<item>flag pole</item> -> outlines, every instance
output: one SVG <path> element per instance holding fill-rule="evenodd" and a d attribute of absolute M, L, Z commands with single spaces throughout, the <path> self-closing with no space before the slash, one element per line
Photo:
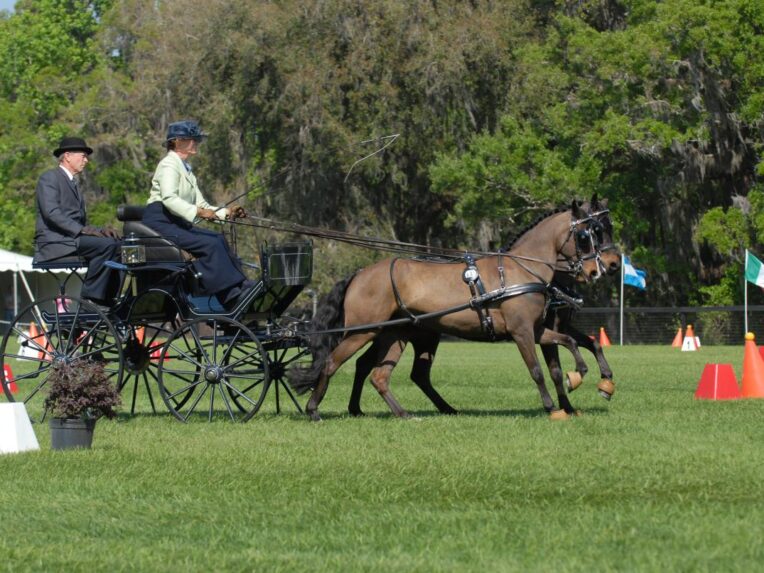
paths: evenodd
<path fill-rule="evenodd" d="M 748 333 L 748 322 L 747 299 L 747 279 L 746 274 L 748 263 L 748 252 L 747 248 L 745 252 L 744 273 L 744 335 Z"/>
<path fill-rule="evenodd" d="M 624 303 L 624 256 L 622 252 L 621 257 L 621 281 L 620 290 L 621 288 L 620 297 L 620 318 L 619 323 L 620 337 L 620 341 L 619 345 L 623 347 L 623 325 Z"/>

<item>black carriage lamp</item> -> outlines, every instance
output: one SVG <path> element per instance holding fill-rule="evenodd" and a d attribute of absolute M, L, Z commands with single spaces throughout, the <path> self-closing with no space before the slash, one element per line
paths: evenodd
<path fill-rule="evenodd" d="M 124 241 L 121 247 L 121 262 L 126 265 L 134 265 L 146 263 L 146 254 L 145 245 L 139 243 L 139 239 L 134 233 L 130 233 L 130 235 L 124 239 Z"/>

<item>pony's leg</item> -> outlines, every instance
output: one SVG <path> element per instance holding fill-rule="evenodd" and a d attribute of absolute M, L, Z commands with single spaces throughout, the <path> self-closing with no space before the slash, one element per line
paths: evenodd
<path fill-rule="evenodd" d="M 587 373 L 588 369 L 585 363 L 574 338 L 566 334 L 545 328 L 538 342 L 543 345 L 549 345 L 551 344 L 564 346 L 573 356 L 576 365 L 575 370 L 580 373 L 581 377 Z M 569 372 L 568 376 L 570 383 L 570 389 L 573 390 L 580 384 L 580 377 L 574 385 L 573 377 Z"/>
<path fill-rule="evenodd" d="M 380 394 L 395 415 L 401 417 L 408 417 L 408 414 L 397 401 L 390 390 L 389 383 L 393 370 L 399 361 L 407 344 L 408 339 L 404 332 L 398 329 L 387 329 L 375 338 L 371 346 L 356 362 L 356 372 L 348 408 L 351 415 L 363 415 L 359 405 L 365 380 L 371 372 L 371 383 Z"/>
<path fill-rule="evenodd" d="M 354 380 L 348 407 L 349 413 L 354 416 L 362 416 L 364 415 L 361 409 L 360 404 L 364 382 L 373 369 L 378 355 L 380 351 L 380 343 L 379 339 L 375 339 L 367 350 L 356 360 Z"/>
<path fill-rule="evenodd" d="M 541 398 L 544 409 L 551 414 L 555 411 L 555 405 L 546 387 L 542 370 L 538 360 L 535 348 L 536 338 L 529 329 L 524 328 L 522 329 L 517 329 L 511 332 L 512 336 L 533 380 L 536 384 Z M 540 332 L 537 337 L 540 338 L 541 334 Z"/>
<path fill-rule="evenodd" d="M 565 324 L 569 325 L 572 318 L 572 314 L 570 309 L 563 308 L 561 309 L 550 309 L 546 317 L 545 323 L 546 328 L 560 333 L 567 334 L 564 328 Z M 581 383 L 588 370 L 588 366 L 584 362 L 582 357 L 578 354 L 580 359 L 576 359 L 576 353 L 579 351 L 572 351 L 576 364 L 576 372 L 567 372 L 568 383 L 567 388 L 572 391 L 576 389 Z"/>
<path fill-rule="evenodd" d="M 371 382 L 380 395 L 387 404 L 395 416 L 403 418 L 407 418 L 411 416 L 397 401 L 393 395 L 389 387 L 389 383 L 392 372 L 401 356 L 406 344 L 405 341 L 399 341 L 391 346 L 382 364 L 374 369 L 371 375 Z"/>
<path fill-rule="evenodd" d="M 419 387 L 438 409 L 441 413 L 453 415 L 459 413 L 450 404 L 445 401 L 432 385 L 430 375 L 435 356 L 436 351 L 440 341 L 440 334 L 434 332 L 421 330 L 414 336 L 410 339 L 415 352 L 415 357 L 410 376 L 411 380 Z"/>
<path fill-rule="evenodd" d="M 320 421 L 320 417 L 318 408 L 326 393 L 330 379 L 343 363 L 362 347 L 376 336 L 376 332 L 366 332 L 353 334 L 342 340 L 338 346 L 330 353 L 325 366 L 314 389 L 313 390 L 306 406 L 306 413 L 310 416 L 313 421 Z"/>
<path fill-rule="evenodd" d="M 596 358 L 600 372 L 601 380 L 598 384 L 598 390 L 601 395 L 608 400 L 612 397 L 615 389 L 615 385 L 613 381 L 613 373 L 604 355 L 604 351 L 598 341 L 592 339 L 579 331 L 569 324 L 562 324 L 563 331 L 575 339 L 578 344 L 591 352 Z"/>
<path fill-rule="evenodd" d="M 576 412 L 569 400 L 563 385 L 563 374 L 559 358 L 558 346 L 552 344 L 548 345 L 544 343 L 541 348 L 550 376 L 554 383 L 557 393 L 559 405 L 567 414 L 575 414 Z"/>

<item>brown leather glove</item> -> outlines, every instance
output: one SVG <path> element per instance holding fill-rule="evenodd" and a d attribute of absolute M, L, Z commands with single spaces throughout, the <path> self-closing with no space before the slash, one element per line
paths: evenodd
<path fill-rule="evenodd" d="M 228 218 L 230 219 L 243 218 L 247 216 L 245 209 L 239 205 L 233 204 L 228 207 Z"/>
<path fill-rule="evenodd" d="M 201 208 L 197 208 L 197 217 L 207 220 L 214 221 L 218 219 L 217 215 L 214 210 L 210 209 Z"/>

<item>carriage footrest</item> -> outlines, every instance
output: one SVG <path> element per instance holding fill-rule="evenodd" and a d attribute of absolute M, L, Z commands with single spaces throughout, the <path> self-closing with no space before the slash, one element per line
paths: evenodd
<path fill-rule="evenodd" d="M 215 295 L 209 295 L 207 296 L 188 296 L 187 299 L 190 306 L 192 308 L 197 312 L 201 314 L 224 314 L 228 312 L 220 302 Z"/>

